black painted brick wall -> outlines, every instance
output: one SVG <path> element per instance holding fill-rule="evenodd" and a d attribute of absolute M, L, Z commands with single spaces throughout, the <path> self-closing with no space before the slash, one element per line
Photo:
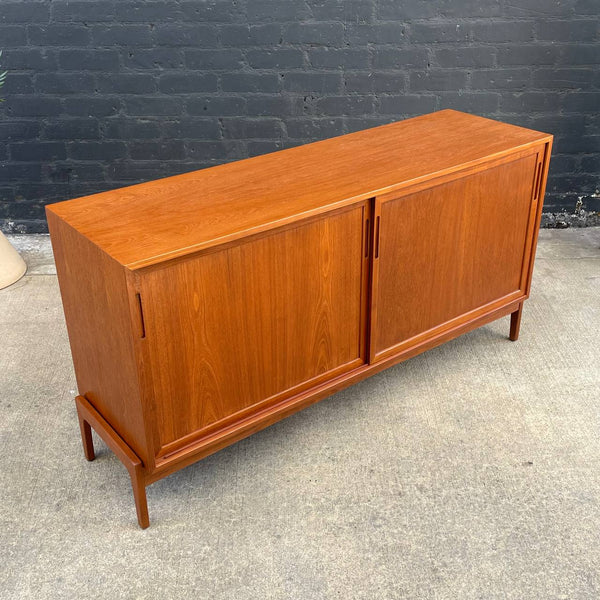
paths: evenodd
<path fill-rule="evenodd" d="M 200 0 L 158 1 L 92 0 L 1 1 L 0 6 L 0 47 L 4 49 L 0 66 L 9 70 L 0 115 L 0 219 L 5 230 L 45 231 L 43 204 L 235 160 L 448 107 L 455 108 L 553 133 L 557 136 L 545 209 L 550 211 L 573 206 L 576 196 L 590 194 L 597 188 L 600 165 L 600 86 L 597 0 Z"/>

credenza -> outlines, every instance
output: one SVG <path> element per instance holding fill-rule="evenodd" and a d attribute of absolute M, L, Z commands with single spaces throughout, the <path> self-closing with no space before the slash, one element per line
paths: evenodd
<path fill-rule="evenodd" d="M 518 338 L 523 302 L 528 297 L 552 140 L 551 135 L 451 110 L 443 111 L 245 160 L 50 205 L 47 214 L 78 387 L 76 404 L 85 457 L 94 460 L 92 427 L 130 471 L 139 526 L 149 526 L 146 491 L 148 485 L 363 378 L 509 313 L 511 341 Z"/>

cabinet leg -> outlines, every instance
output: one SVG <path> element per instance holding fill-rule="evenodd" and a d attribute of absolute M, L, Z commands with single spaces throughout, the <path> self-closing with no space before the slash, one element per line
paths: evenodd
<path fill-rule="evenodd" d="M 145 486 L 146 482 L 143 464 L 141 460 L 84 396 L 76 396 L 76 403 L 86 458 L 93 461 L 94 455 L 91 433 L 91 426 L 117 456 L 128 470 L 131 480 L 139 526 L 143 529 L 149 527 L 149 520 L 146 491 Z"/>
<path fill-rule="evenodd" d="M 78 414 L 79 423 L 80 427 L 85 458 L 89 461 L 93 461 L 95 458 L 95 454 L 92 435 L 90 424 L 83 418 L 81 414 Z"/>
<path fill-rule="evenodd" d="M 135 468 L 130 470 L 129 469 L 136 509 L 137 517 L 140 528 L 145 529 L 149 527 L 149 517 L 146 492 L 145 481 L 141 468 Z"/>
<path fill-rule="evenodd" d="M 509 338 L 511 341 L 515 341 L 518 339 L 519 335 L 520 326 L 523 307 L 523 303 L 521 303 L 518 308 L 515 312 L 511 313 L 510 328 L 510 333 Z"/>

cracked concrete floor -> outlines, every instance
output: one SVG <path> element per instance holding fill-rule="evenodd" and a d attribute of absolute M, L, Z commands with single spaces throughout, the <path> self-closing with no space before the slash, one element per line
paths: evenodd
<path fill-rule="evenodd" d="M 98 459 L 90 464 L 83 459 L 73 399 L 75 384 L 59 295 L 46 236 L 12 236 L 31 266 L 25 279 L 0 292 L 0 541 L 0 599 L 18 599 L 288 599 L 590 599 L 600 597 L 600 229 L 541 231 L 531 299 L 525 305 L 520 341 L 509 343 L 507 317 L 375 376 L 149 487 L 151 528 L 138 530 L 127 472 L 98 439 Z"/>

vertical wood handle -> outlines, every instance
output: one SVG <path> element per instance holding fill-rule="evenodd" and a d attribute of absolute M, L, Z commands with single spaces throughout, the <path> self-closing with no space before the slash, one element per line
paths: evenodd
<path fill-rule="evenodd" d="M 537 200 L 541 188 L 542 170 L 542 162 L 537 162 L 534 180 L 533 193 L 533 200 Z"/>
<path fill-rule="evenodd" d="M 379 256 L 379 252 L 380 230 L 380 216 L 377 216 L 376 219 L 375 240 L 375 244 L 374 257 L 376 260 Z"/>
<path fill-rule="evenodd" d="M 138 306 L 139 314 L 139 318 L 140 338 L 146 338 L 145 324 L 144 319 L 142 302 L 140 293 L 136 293 L 136 298 Z"/>

